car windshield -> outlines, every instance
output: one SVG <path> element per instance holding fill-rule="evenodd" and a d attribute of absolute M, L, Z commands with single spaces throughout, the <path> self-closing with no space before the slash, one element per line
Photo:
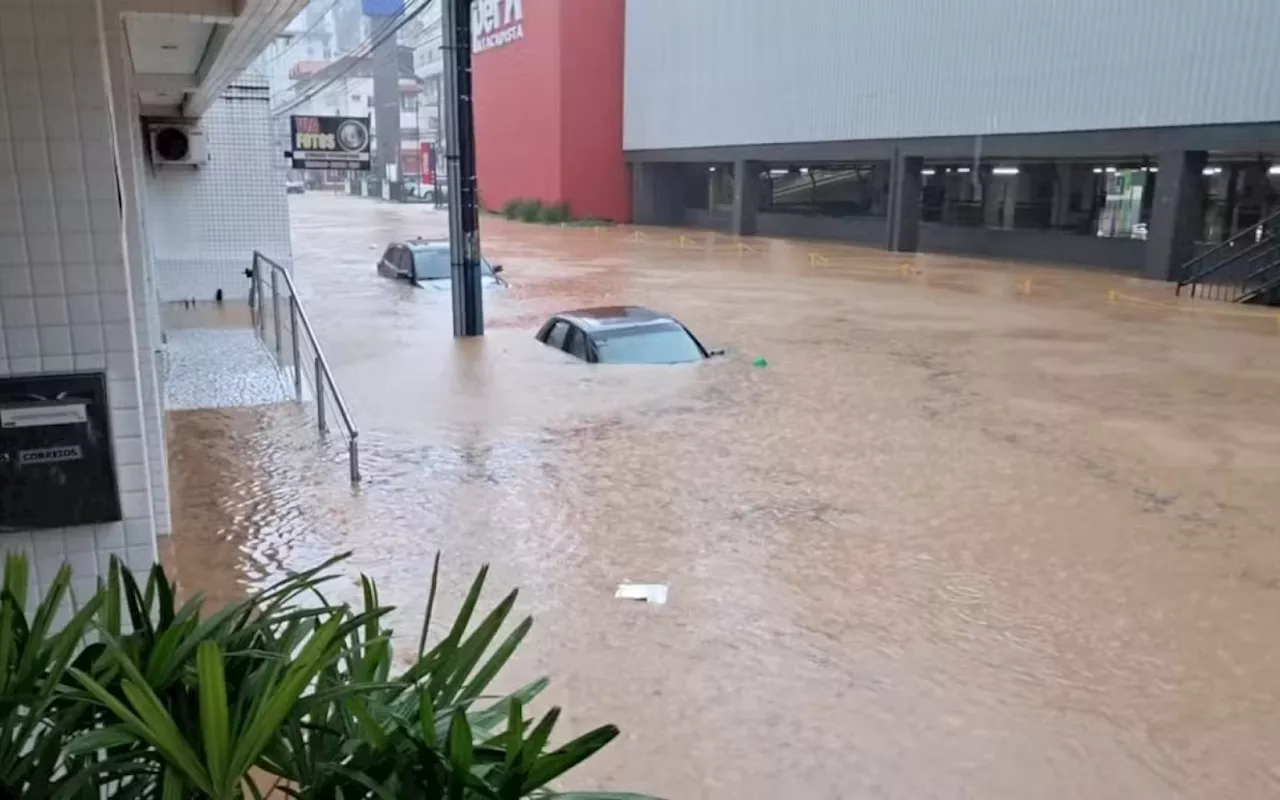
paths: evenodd
<path fill-rule="evenodd" d="M 435 248 L 415 247 L 411 249 L 414 257 L 415 277 L 419 280 L 447 280 L 451 278 L 451 266 L 449 256 L 449 250 L 444 248 Z M 481 271 L 483 276 L 493 276 L 492 269 L 486 259 L 481 259 Z"/>
<path fill-rule="evenodd" d="M 677 325 L 666 327 L 642 327 L 613 331 L 593 337 L 599 363 L 658 364 L 682 363 L 704 359 L 704 353 L 689 333 Z"/>

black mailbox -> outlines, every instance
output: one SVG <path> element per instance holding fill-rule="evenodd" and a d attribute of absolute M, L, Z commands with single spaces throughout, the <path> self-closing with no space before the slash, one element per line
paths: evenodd
<path fill-rule="evenodd" d="M 114 462 L 104 373 L 99 372 L 11 377 L 0 379 L 0 532 L 112 522 L 122 519 Z"/>

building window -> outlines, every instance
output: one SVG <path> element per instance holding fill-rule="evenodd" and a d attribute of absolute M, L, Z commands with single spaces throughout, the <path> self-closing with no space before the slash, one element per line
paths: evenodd
<path fill-rule="evenodd" d="M 402 95 L 402 110 L 410 112 L 416 111 L 418 107 L 418 102 L 417 95 L 413 94 Z"/>

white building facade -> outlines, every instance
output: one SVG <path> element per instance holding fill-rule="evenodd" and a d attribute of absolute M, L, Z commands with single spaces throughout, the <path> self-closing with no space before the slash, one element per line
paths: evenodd
<path fill-rule="evenodd" d="M 104 448 L 115 476 L 120 517 L 67 527 L 27 529 L 3 521 L 52 501 L 35 475 L 5 461 L 0 548 L 30 555 L 38 593 L 64 561 L 72 565 L 78 590 L 89 590 L 115 555 L 136 569 L 147 569 L 157 559 L 157 537 L 171 531 L 158 349 L 162 347 L 157 306 L 166 297 L 193 296 L 211 300 L 210 288 L 235 292 L 246 280 L 233 281 L 232 262 L 242 271 L 256 246 L 275 250 L 287 261 L 287 217 L 267 154 L 256 153 L 256 142 L 270 143 L 262 78 L 237 83 L 246 65 L 303 5 L 255 0 L 0 0 L 0 389 L 17 376 L 56 382 L 69 373 L 105 378 L 105 410 L 111 434 L 94 446 Z M 159 118 L 204 128 L 216 159 L 196 166 L 156 168 L 144 125 Z M 260 227 L 247 227 L 255 214 L 265 216 Z M 264 174 L 254 182 L 245 175 L 255 169 Z"/>

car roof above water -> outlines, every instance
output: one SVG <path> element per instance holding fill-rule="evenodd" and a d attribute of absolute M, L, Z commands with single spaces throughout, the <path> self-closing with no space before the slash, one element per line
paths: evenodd
<path fill-rule="evenodd" d="M 682 326 L 674 317 L 648 308 L 637 306 L 604 306 L 571 310 L 557 313 L 556 317 L 564 319 L 587 331 L 594 332 L 620 328 Z"/>
<path fill-rule="evenodd" d="M 411 249 L 420 250 L 445 250 L 449 249 L 449 242 L 445 240 L 409 239 L 402 243 Z"/>

